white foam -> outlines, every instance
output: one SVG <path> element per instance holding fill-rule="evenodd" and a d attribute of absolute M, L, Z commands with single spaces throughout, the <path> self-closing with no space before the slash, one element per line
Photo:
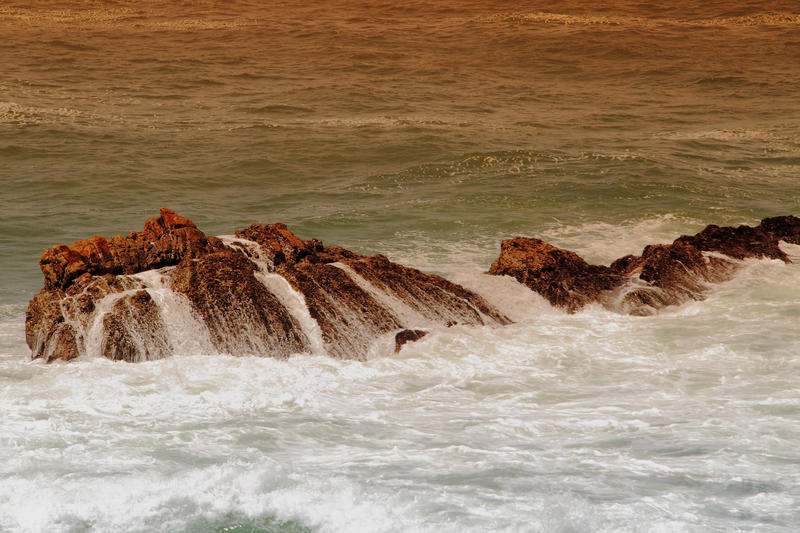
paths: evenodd
<path fill-rule="evenodd" d="M 356 362 L 311 355 L 282 361 L 258 357 L 188 356 L 130 365 L 88 358 L 54 366 L 28 361 L 23 339 L 22 307 L 0 321 L 0 361 L 0 530 L 37 532 L 81 529 L 171 531 L 235 528 L 276 529 L 284 520 L 317 531 L 676 531 L 760 529 L 789 533 L 797 522 L 796 488 L 800 481 L 796 438 L 800 430 L 800 330 L 800 263 L 747 260 L 734 280 L 714 286 L 708 299 L 646 317 L 619 316 L 595 304 L 574 315 L 559 312 L 509 278 L 465 274 L 466 285 L 488 299 L 513 301 L 504 311 L 520 322 L 501 328 L 459 326 L 437 330 L 395 355 Z M 781 245 L 793 257 L 800 255 L 800 245 Z M 389 356 L 388 335 L 380 342 Z"/>

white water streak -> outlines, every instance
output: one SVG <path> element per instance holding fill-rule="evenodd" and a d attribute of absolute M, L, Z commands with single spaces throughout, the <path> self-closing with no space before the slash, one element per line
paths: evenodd
<path fill-rule="evenodd" d="M 86 355 L 90 357 L 101 357 L 104 336 L 105 332 L 104 325 L 104 318 L 113 308 L 116 303 L 121 299 L 127 296 L 132 295 L 142 289 L 137 288 L 116 293 L 112 293 L 105 296 L 95 304 L 95 309 L 84 333 L 84 353 L 80 355 Z"/>
<path fill-rule="evenodd" d="M 300 326 L 302 331 L 309 341 L 312 354 L 322 354 L 326 353 L 320 326 L 310 314 L 303 294 L 293 288 L 286 279 L 274 272 L 274 265 L 262 248 L 257 242 L 246 239 L 226 235 L 219 237 L 226 246 L 244 251 L 251 261 L 256 265 L 257 269 L 255 276 L 271 294 L 275 296 Z"/>
<path fill-rule="evenodd" d="M 349 266 L 340 262 L 334 262 L 329 265 L 335 267 L 343 271 L 363 290 L 371 296 L 383 307 L 391 312 L 405 328 L 430 328 L 435 327 L 439 324 L 423 315 L 400 299 L 389 293 L 379 289 L 363 277 L 356 272 Z"/>
<path fill-rule="evenodd" d="M 157 270 L 149 270 L 132 276 L 144 283 L 147 291 L 157 306 L 162 319 L 165 325 L 167 337 L 173 348 L 173 355 L 210 354 L 216 353 L 207 327 L 193 309 L 190 301 L 183 295 L 172 290 L 168 285 L 162 272 Z"/>

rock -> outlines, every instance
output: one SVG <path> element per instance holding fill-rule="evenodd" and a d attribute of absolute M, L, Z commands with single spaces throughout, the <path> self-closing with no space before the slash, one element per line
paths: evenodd
<path fill-rule="evenodd" d="M 511 322 L 498 311 L 492 308 L 478 295 L 442 278 L 393 263 L 383 256 L 365 257 L 337 246 L 325 246 L 317 240 L 300 240 L 281 224 L 265 226 L 254 224 L 244 230 L 235 232 L 237 237 L 257 243 L 260 248 L 259 256 L 266 259 L 270 268 L 287 280 L 293 288 L 302 294 L 309 313 L 319 326 L 326 351 L 335 357 L 362 359 L 366 357 L 368 346 L 380 336 L 397 329 L 416 325 L 445 326 L 449 323 L 472 324 L 505 324 Z"/>
<path fill-rule="evenodd" d="M 192 221 L 163 207 L 159 216 L 145 222 L 143 231 L 107 238 L 96 236 L 45 250 L 40 259 L 45 288 L 31 300 L 26 314 L 26 339 L 33 358 L 68 361 L 86 355 L 131 362 L 161 359 L 179 351 L 286 357 L 302 352 L 324 353 L 337 358 L 364 360 L 378 339 L 394 338 L 396 350 L 432 329 L 460 325 L 503 325 L 511 321 L 475 293 L 445 279 L 394 263 L 383 255 L 363 256 L 346 249 L 296 237 L 284 224 L 254 224 L 223 240 L 203 234 Z M 626 256 L 607 266 L 589 264 L 576 254 L 535 239 L 521 237 L 502 242 L 501 254 L 489 270 L 492 275 L 511 275 L 555 304 L 572 313 L 593 302 L 626 314 L 651 314 L 666 306 L 703 298 L 710 285 L 733 277 L 743 258 L 789 259 L 778 245 L 780 239 L 800 245 L 800 219 L 791 216 L 766 219 L 757 227 L 740 226 L 736 228 L 709 226 L 694 236 L 681 236 L 671 244 L 647 246 L 640 256 Z"/>
<path fill-rule="evenodd" d="M 500 256 L 492 265 L 488 273 L 494 275 L 510 275 L 544 297 L 553 305 L 566 308 L 570 312 L 574 312 L 591 302 L 597 301 L 600 295 L 621 285 L 624 278 L 606 266 L 591 265 L 573 252 L 558 248 L 538 239 L 520 237 L 502 242 Z"/>
<path fill-rule="evenodd" d="M 575 253 L 555 247 L 540 240 L 522 237 L 503 241 L 500 255 L 490 268 L 489 274 L 511 276 L 543 296 L 552 304 L 563 308 L 572 313 L 593 302 L 616 311 L 640 315 L 651 314 L 666 306 L 703 299 L 710 285 L 731 279 L 740 265 L 741 260 L 749 258 L 790 260 L 778 245 L 781 240 L 796 244 L 800 243 L 800 219 L 793 216 L 765 218 L 759 226 L 720 227 L 712 224 L 694 236 L 681 236 L 669 245 L 648 245 L 639 256 L 629 255 L 614 261 L 610 266 L 590 265 Z"/>
<path fill-rule="evenodd" d="M 345 264 L 375 287 L 407 305 L 426 319 L 437 324 L 446 326 L 458 324 L 481 325 L 494 323 L 509 324 L 510 320 L 485 302 L 480 296 L 462 287 L 439 276 L 427 274 L 389 261 L 385 256 L 377 255 L 372 257 L 354 256 L 340 257 L 339 262 Z"/>
<path fill-rule="evenodd" d="M 428 332 L 423 330 L 415 330 L 405 329 L 395 334 L 395 352 L 399 353 L 403 345 L 410 342 L 414 342 L 422 338 L 428 334 Z"/>
<path fill-rule="evenodd" d="M 309 350 L 309 340 L 285 306 L 256 279 L 256 266 L 240 252 L 227 248 L 196 259 L 187 257 L 173 270 L 168 273 L 172 289 L 186 296 L 209 330 L 214 346 L 219 353 L 235 354 L 268 355 L 285 358 L 292 354 Z"/>
<path fill-rule="evenodd" d="M 139 290 L 131 294 L 125 295 L 117 300 L 110 311 L 103 316 L 103 336 L 100 352 L 107 359 L 135 362 L 161 359 L 171 354 L 172 346 L 166 334 L 166 327 L 156 304 L 146 290 Z"/>
<path fill-rule="evenodd" d="M 207 237 L 189 220 L 176 214 L 168 209 L 162 207 L 160 216 L 146 221 L 143 232 L 133 232 L 125 237 L 117 236 L 107 239 L 98 235 L 78 241 L 69 246 L 59 245 L 44 251 L 40 259 L 40 264 L 45 280 L 45 289 L 66 288 L 77 278 L 84 274 L 96 275 L 109 274 L 130 274 L 177 264 L 186 256 L 197 257 L 223 248 L 221 241 L 214 237 Z"/>
<path fill-rule="evenodd" d="M 26 338 L 34 358 L 70 360 L 80 355 L 95 355 L 128 362 L 158 359 L 171 355 L 177 348 L 169 333 L 199 323 L 197 331 L 208 337 L 209 351 L 239 355 L 260 355 L 284 358 L 296 353 L 320 350 L 336 358 L 363 359 L 377 339 L 396 330 L 463 324 L 504 324 L 510 321 L 476 294 L 442 278 L 393 263 L 383 256 L 365 257 L 336 246 L 325 246 L 315 239 L 301 240 L 283 224 L 252 224 L 227 241 L 205 235 L 189 220 L 163 207 L 158 217 L 145 221 L 144 230 L 108 239 L 98 236 L 45 250 L 40 261 L 46 287 L 31 300 L 26 317 Z M 167 293 L 172 309 L 155 300 L 157 293 L 161 302 Z M 175 323 L 180 319 L 193 324 Z"/>

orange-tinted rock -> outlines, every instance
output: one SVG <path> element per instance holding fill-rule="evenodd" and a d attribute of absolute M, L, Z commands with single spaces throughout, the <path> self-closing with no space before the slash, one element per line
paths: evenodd
<path fill-rule="evenodd" d="M 163 207 L 160 216 L 147 221 L 142 232 L 133 232 L 124 237 L 116 236 L 109 239 L 99 236 L 77 241 L 70 246 L 59 245 L 44 251 L 40 259 L 40 266 L 44 275 L 46 289 L 66 288 L 77 278 L 84 274 L 98 275 L 107 274 L 130 274 L 177 264 L 186 256 L 196 257 L 223 248 L 222 243 L 216 237 L 207 237 L 189 220 Z"/>
<path fill-rule="evenodd" d="M 316 240 L 302 240 L 288 230 L 285 224 L 279 223 L 264 225 L 255 223 L 247 228 L 234 232 L 237 237 L 249 240 L 258 243 L 269 255 L 269 260 L 276 266 L 284 264 L 292 265 L 307 255 L 323 250 L 322 244 Z"/>
<path fill-rule="evenodd" d="M 218 352 L 239 355 L 245 354 L 264 355 L 285 358 L 292 354 L 309 350 L 309 340 L 296 320 L 282 303 L 255 276 L 257 267 L 240 252 L 227 248 L 196 259 L 187 258 L 168 274 L 173 290 L 187 297 L 211 334 L 211 340 Z"/>
<path fill-rule="evenodd" d="M 558 248 L 538 239 L 520 237 L 502 242 L 500 256 L 492 265 L 488 273 L 495 275 L 510 275 L 543 296 L 553 305 L 566 308 L 570 312 L 574 312 L 587 304 L 598 300 L 600 295 L 621 285 L 624 278 L 606 266 L 591 265 L 573 252 Z"/>

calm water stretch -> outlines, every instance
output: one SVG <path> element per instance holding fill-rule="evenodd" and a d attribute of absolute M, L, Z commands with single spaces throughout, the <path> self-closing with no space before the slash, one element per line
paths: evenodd
<path fill-rule="evenodd" d="M 784 247 L 796 262 L 750 261 L 739 277 L 714 289 L 707 300 L 638 318 L 591 308 L 569 316 L 514 282 L 484 275 L 505 237 L 536 236 L 602 263 L 713 224 L 733 225 L 800 211 L 800 9 L 796 1 L 616 2 L 281 2 L 211 2 L 9 1 L 0 9 L 0 531 L 582 532 L 798 531 L 800 519 L 800 246 Z M 192 219 L 208 234 L 227 234 L 252 222 L 285 222 L 298 234 L 437 273 L 476 289 L 518 322 L 506 328 L 452 328 L 434 333 L 393 356 L 388 350 L 362 364 L 302 353 L 287 360 L 196 354 L 136 365 L 88 358 L 66 364 L 31 362 L 23 334 L 26 303 L 43 286 L 37 260 L 43 248 L 98 234 L 109 236 L 136 230 L 164 205 Z"/>

